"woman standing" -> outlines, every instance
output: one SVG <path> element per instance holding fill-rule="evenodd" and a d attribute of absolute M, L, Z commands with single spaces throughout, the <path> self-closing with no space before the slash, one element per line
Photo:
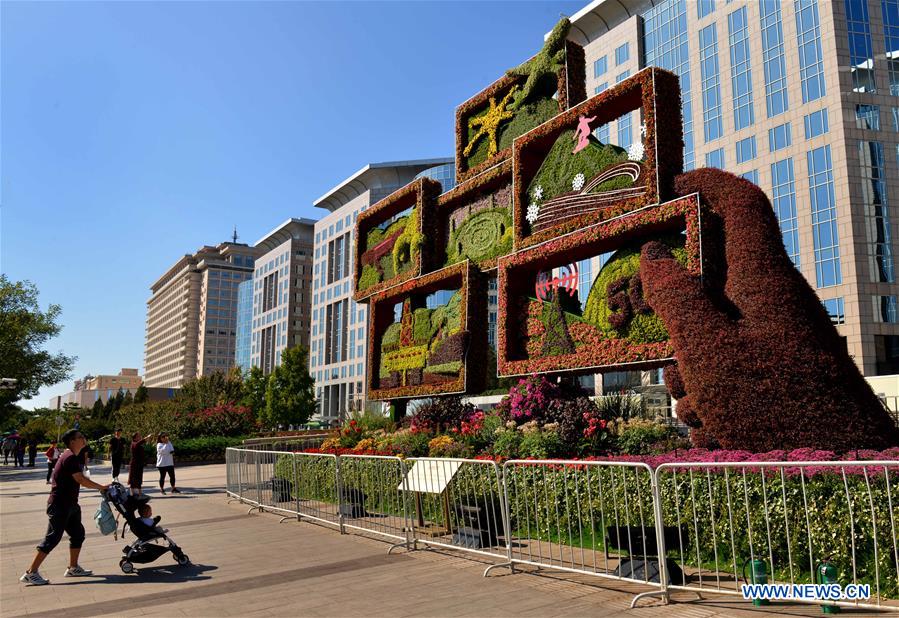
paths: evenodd
<path fill-rule="evenodd" d="M 55 466 L 61 455 L 61 451 L 57 448 L 57 441 L 53 440 L 46 453 L 48 467 L 46 484 L 51 484 L 51 476 Z"/>
<path fill-rule="evenodd" d="M 129 466 L 129 476 L 128 481 L 132 495 L 140 495 L 141 492 L 145 462 L 144 443 L 153 436 L 152 434 L 146 437 L 142 437 L 140 432 L 136 432 L 132 435 L 131 450 L 131 460 Z"/>
<path fill-rule="evenodd" d="M 157 459 L 156 466 L 159 471 L 159 483 L 162 494 L 166 493 L 164 487 L 165 474 L 168 474 L 172 493 L 180 493 L 175 484 L 174 463 L 173 456 L 174 450 L 173 446 L 165 433 L 160 433 L 156 447 L 157 449 Z"/>

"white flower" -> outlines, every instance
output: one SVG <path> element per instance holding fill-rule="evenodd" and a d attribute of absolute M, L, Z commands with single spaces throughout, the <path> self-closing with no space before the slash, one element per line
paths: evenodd
<path fill-rule="evenodd" d="M 635 142 L 630 145 L 627 150 L 628 158 L 633 161 L 639 161 L 643 159 L 644 155 L 644 145 L 640 142 Z"/>
<path fill-rule="evenodd" d="M 580 191 L 583 187 L 585 182 L 585 178 L 583 173 L 578 173 L 574 178 L 572 182 L 572 189 L 575 191 Z"/>
<path fill-rule="evenodd" d="M 533 197 L 535 201 L 538 201 L 542 199 L 543 193 L 543 189 L 541 185 L 539 185 L 534 189 L 533 193 Z"/>
<path fill-rule="evenodd" d="M 526 217 L 527 221 L 531 224 L 535 224 L 533 223 L 538 219 L 540 207 L 536 204 L 533 203 L 528 206 Z"/>

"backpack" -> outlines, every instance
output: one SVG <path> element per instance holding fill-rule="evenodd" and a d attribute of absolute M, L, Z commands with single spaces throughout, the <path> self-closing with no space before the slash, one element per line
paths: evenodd
<path fill-rule="evenodd" d="M 101 500 L 100 504 L 94 516 L 94 519 L 99 530 L 102 535 L 108 535 L 117 531 L 117 522 L 108 503 L 104 500 Z"/>

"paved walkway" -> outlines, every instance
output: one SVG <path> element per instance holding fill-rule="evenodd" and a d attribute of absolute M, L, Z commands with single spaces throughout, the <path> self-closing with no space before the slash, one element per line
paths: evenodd
<path fill-rule="evenodd" d="M 81 557 L 81 565 L 94 570 L 94 578 L 63 579 L 68 553 L 66 540 L 46 559 L 41 573 L 53 583 L 43 587 L 27 587 L 17 580 L 29 564 L 46 527 L 45 465 L 42 458 L 35 469 L 0 468 L 0 615 L 7 616 L 195 616 L 457 616 L 683 616 L 693 617 L 770 615 L 739 599 L 719 598 L 626 610 L 634 594 L 642 589 L 604 580 L 546 572 L 510 574 L 502 569 L 483 579 L 484 563 L 448 552 L 422 551 L 387 555 L 387 544 L 356 535 L 347 535 L 305 522 L 288 521 L 280 524 L 276 514 L 247 514 L 247 506 L 227 502 L 222 488 L 225 472 L 223 464 L 177 468 L 179 486 L 185 494 L 163 496 L 151 489 L 153 509 L 195 565 L 179 568 L 168 554 L 133 575 L 122 575 L 117 564 L 126 541 L 100 536 L 91 518 L 99 502 L 99 493 L 82 489 L 81 505 L 88 535 Z M 778 615 L 820 616 L 820 609 L 814 606 L 784 606 Z M 109 468 L 95 467 L 91 477 L 101 482 L 109 477 Z M 156 471 L 148 469 L 146 476 L 152 482 Z"/>

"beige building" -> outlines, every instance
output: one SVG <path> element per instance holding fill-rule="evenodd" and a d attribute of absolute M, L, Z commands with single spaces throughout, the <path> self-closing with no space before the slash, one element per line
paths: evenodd
<path fill-rule="evenodd" d="M 421 175 L 426 175 L 442 183 L 445 191 L 453 187 L 455 180 L 453 159 L 441 158 L 368 164 L 314 202 L 315 206 L 330 211 L 315 223 L 311 342 L 309 368 L 316 385 L 316 396 L 320 407 L 316 419 L 332 422 L 343 419 L 348 411 L 361 409 L 366 404 L 364 387 L 366 366 L 367 306 L 353 302 L 353 230 L 358 213 L 392 193 Z"/>
<path fill-rule="evenodd" d="M 282 351 L 300 344 L 308 349 L 309 344 L 312 291 L 314 220 L 290 218 L 256 242 L 255 247 L 260 256 L 256 259 L 252 285 L 253 289 L 250 353 L 251 366 L 260 366 L 266 375 L 279 365 Z"/>
<path fill-rule="evenodd" d="M 152 297 L 147 301 L 145 352 L 145 384 L 149 387 L 177 388 L 190 379 L 217 371 L 227 372 L 234 365 L 238 284 L 252 277 L 254 262 L 259 250 L 244 244 L 226 242 L 215 246 L 204 246 L 194 254 L 185 255 L 151 286 Z"/>
<path fill-rule="evenodd" d="M 109 399 L 116 396 L 120 389 L 123 393 L 130 393 L 133 397 L 143 382 L 142 378 L 138 375 L 138 370 L 133 368 L 124 368 L 116 375 L 88 375 L 75 381 L 72 391 L 60 396 L 55 396 L 50 399 L 49 405 L 50 409 L 61 409 L 68 404 L 73 404 L 83 408 L 92 408 L 97 400 L 104 403 Z M 148 400 L 159 400 L 171 398 L 174 394 L 174 389 L 148 389 Z"/>
<path fill-rule="evenodd" d="M 848 345 L 849 351 L 866 376 L 899 373 L 899 329 L 895 253 L 899 222 L 894 205 L 899 202 L 899 11 L 896 0 L 628 0 L 596 0 L 574 14 L 569 38 L 585 47 L 588 95 L 599 92 L 647 66 L 661 66 L 681 76 L 686 168 L 719 167 L 751 179 L 767 193 L 780 222 L 784 243 L 794 264 L 814 287 Z M 600 140 L 626 146 L 639 138 L 640 116 L 634 112 L 596 131 Z M 581 269 L 583 286 L 599 270 L 599 262 Z"/>

